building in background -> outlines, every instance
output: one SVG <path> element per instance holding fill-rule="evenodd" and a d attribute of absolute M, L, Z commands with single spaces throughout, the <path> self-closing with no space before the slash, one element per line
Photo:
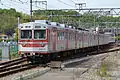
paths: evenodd
<path fill-rule="evenodd" d="M 7 39 L 8 41 L 8 36 L 4 34 L 0 34 L 0 40 L 1 38 L 4 43 Z"/>

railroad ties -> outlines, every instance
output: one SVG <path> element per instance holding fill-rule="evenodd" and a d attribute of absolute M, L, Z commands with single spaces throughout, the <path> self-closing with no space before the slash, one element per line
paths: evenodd
<path fill-rule="evenodd" d="M 2 77 L 12 74 L 22 71 L 33 68 L 37 65 L 32 65 L 31 63 L 27 63 L 27 59 L 25 56 L 24 58 L 20 58 L 13 60 L 1 63 L 0 64 L 0 77 Z"/>

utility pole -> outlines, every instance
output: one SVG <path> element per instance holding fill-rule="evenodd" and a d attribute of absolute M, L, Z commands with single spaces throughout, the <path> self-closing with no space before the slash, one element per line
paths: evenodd
<path fill-rule="evenodd" d="M 33 21 L 32 16 L 33 16 L 32 11 L 33 13 L 32 4 L 35 3 L 37 5 L 38 2 L 40 4 L 41 3 L 46 6 L 45 9 L 46 7 L 46 11 L 47 9 L 47 1 L 36 1 L 38 0 L 34 1 L 30 0 L 30 21 L 32 22 Z"/>
<path fill-rule="evenodd" d="M 43 4 L 41 5 L 45 5 L 45 9 L 47 10 L 47 1 L 36 1 L 38 0 L 32 2 L 36 4 L 36 7 L 38 2 L 39 5 Z"/>
<path fill-rule="evenodd" d="M 32 18 L 32 0 L 30 0 L 30 21 L 32 22 L 33 21 Z"/>
<path fill-rule="evenodd" d="M 20 23 L 20 16 L 18 16 L 18 27 Z"/>
<path fill-rule="evenodd" d="M 76 7 L 78 4 L 79 8 L 79 13 L 81 8 L 82 9 L 84 7 L 86 7 L 86 3 L 75 3 Z"/>

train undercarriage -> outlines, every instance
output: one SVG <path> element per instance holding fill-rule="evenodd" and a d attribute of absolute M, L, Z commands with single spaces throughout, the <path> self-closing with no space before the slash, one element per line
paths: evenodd
<path fill-rule="evenodd" d="M 72 60 L 72 58 L 83 57 L 91 55 L 96 55 L 96 52 L 100 53 L 99 52 L 99 51 L 108 49 L 114 45 L 114 43 L 110 44 L 108 44 L 96 46 L 89 47 L 77 49 L 70 50 L 58 52 L 46 54 L 39 54 L 37 53 L 33 55 L 30 55 L 30 53 L 27 53 L 21 56 L 23 57 L 23 56 L 28 58 L 28 62 L 30 62 L 34 64 L 43 64 L 47 63 L 51 61 L 61 61 L 66 60 L 71 58 Z M 94 52 L 95 50 L 95 54 Z"/>

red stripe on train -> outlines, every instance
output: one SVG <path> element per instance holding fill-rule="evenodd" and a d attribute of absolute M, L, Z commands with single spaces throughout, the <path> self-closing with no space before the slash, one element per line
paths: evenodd
<path fill-rule="evenodd" d="M 23 48 L 24 47 L 46 47 L 44 46 L 48 43 L 44 43 L 42 44 L 21 44 Z"/>

